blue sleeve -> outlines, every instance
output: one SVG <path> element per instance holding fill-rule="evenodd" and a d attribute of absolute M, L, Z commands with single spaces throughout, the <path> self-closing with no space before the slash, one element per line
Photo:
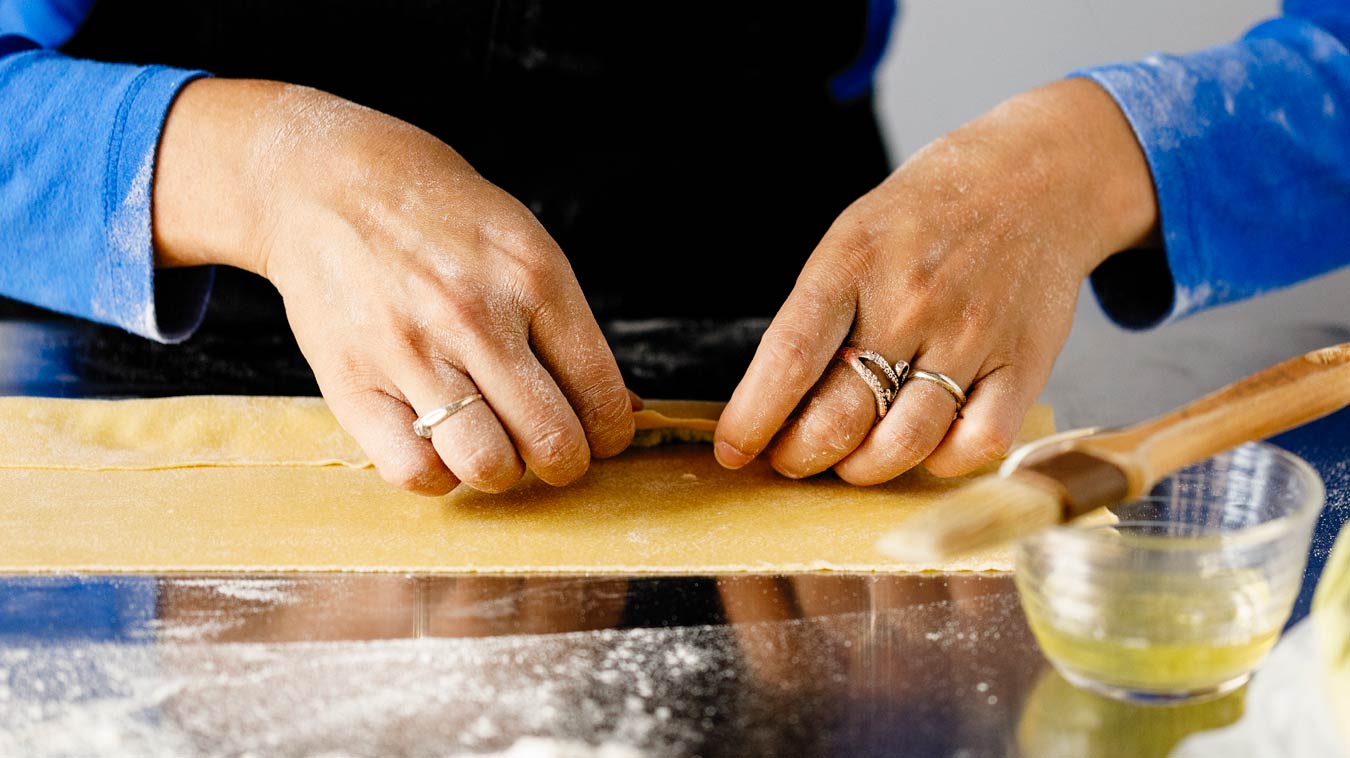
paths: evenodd
<path fill-rule="evenodd" d="M 1140 328 L 1306 280 L 1350 263 L 1350 98 L 1350 0 L 1292 0 L 1285 3 L 1285 15 L 1257 26 L 1238 42 L 1182 56 L 1156 55 L 1136 63 L 1105 66 L 1075 73 L 1093 79 L 1113 96 L 1130 122 L 1145 153 L 1157 193 L 1165 252 L 1132 251 L 1115 256 L 1093 274 L 1093 284 L 1104 310 L 1121 325 Z"/>
<path fill-rule="evenodd" d="M 185 340 L 200 322 L 209 295 L 212 269 L 155 270 L 151 228 L 151 205 L 154 169 L 159 137 L 168 109 L 182 86 L 203 73 L 153 66 L 135 66 L 75 60 L 39 46 L 27 29 L 0 28 L 0 295 L 116 326 L 163 343 Z"/>

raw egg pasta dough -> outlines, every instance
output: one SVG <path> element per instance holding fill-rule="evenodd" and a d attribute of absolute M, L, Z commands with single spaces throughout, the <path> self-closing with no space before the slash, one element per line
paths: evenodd
<path fill-rule="evenodd" d="M 530 477 L 505 494 L 487 495 L 463 487 L 444 498 L 426 498 L 396 490 L 384 482 L 318 398 L 189 397 L 110 401 L 0 398 L 0 572 L 260 572 L 297 571 L 678 574 L 825 571 L 1011 570 L 1011 555 L 1001 549 L 936 565 L 900 564 L 876 551 L 876 539 L 965 480 L 940 480 L 917 470 L 879 487 L 857 488 L 828 474 L 797 482 L 777 475 L 762 459 L 737 472 L 720 468 L 706 444 L 668 444 L 632 449 L 613 459 L 596 461 L 581 482 L 560 489 Z M 675 439 L 707 439 L 721 404 L 653 401 L 635 418 L 642 437 L 652 430 L 681 429 Z M 1038 405 L 1024 423 L 1023 440 L 1052 432 L 1051 411 Z"/>

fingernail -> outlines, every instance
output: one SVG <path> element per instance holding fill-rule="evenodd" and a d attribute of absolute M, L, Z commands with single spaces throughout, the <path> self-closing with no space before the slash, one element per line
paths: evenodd
<path fill-rule="evenodd" d="M 737 469 L 743 467 L 753 459 L 753 457 L 745 454 L 727 442 L 718 440 L 715 444 L 714 448 L 715 456 L 720 464 L 725 467 L 731 469 Z"/>

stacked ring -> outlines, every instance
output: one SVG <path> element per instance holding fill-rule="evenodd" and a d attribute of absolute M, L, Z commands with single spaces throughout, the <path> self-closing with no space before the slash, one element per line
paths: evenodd
<path fill-rule="evenodd" d="M 850 366 L 864 381 L 872 392 L 876 401 L 877 420 L 884 418 L 909 372 L 909 364 L 902 360 L 893 365 L 877 352 L 849 347 L 844 347 L 837 352 L 836 358 Z M 892 386 L 883 386 L 876 372 L 869 368 L 866 363 L 876 366 Z"/>

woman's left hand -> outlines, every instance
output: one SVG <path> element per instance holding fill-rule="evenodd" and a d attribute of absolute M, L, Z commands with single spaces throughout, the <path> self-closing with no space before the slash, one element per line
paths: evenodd
<path fill-rule="evenodd" d="M 776 470 L 795 479 L 833 468 L 844 480 L 859 484 L 882 483 L 921 463 L 939 477 L 967 473 L 1007 453 L 1068 334 L 1080 286 L 1087 274 L 1110 254 L 1146 241 L 1156 222 L 1156 203 L 1146 161 L 1125 117 L 1106 93 L 1087 79 L 1061 81 L 1017 97 L 923 149 L 838 218 L 808 261 L 790 296 L 770 326 L 718 426 L 715 453 L 724 466 L 740 468 L 766 449 Z M 880 422 L 873 391 L 850 367 L 833 358 L 842 346 L 875 351 L 892 363 L 903 360 L 917 370 L 946 375 L 969 398 L 958 419 L 956 395 L 935 381 L 909 378 Z"/>

